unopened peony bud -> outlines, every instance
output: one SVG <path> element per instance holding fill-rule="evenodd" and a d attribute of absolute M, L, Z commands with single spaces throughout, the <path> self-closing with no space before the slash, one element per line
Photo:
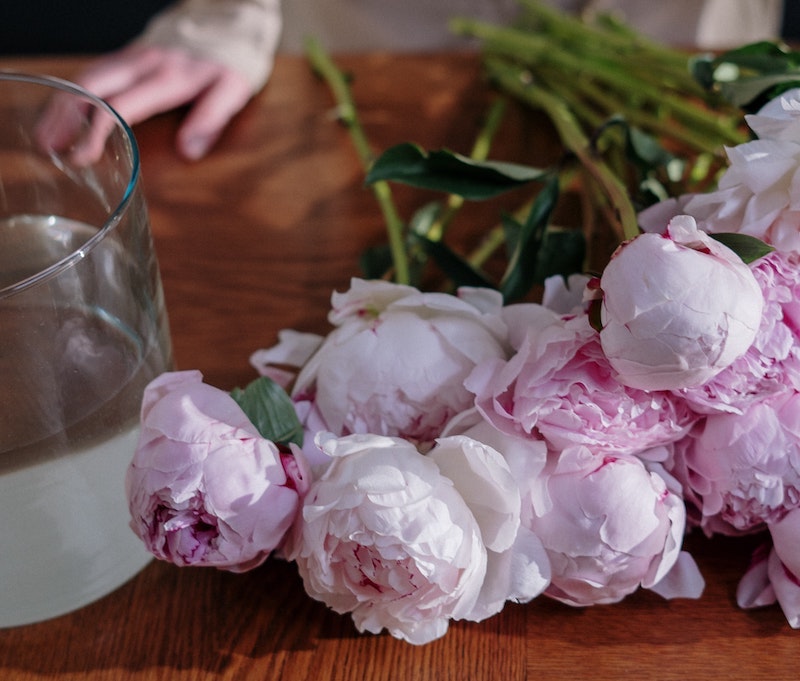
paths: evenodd
<path fill-rule="evenodd" d="M 743 354 L 752 344 L 760 323 L 763 306 L 763 295 L 750 269 L 729 249 L 697 229 L 694 219 L 688 216 L 677 216 L 670 223 L 665 235 L 643 234 L 620 247 L 607 266 L 600 281 L 603 292 L 601 344 L 606 355 L 624 385 L 645 390 L 671 390 L 697 386 L 709 380 Z"/>

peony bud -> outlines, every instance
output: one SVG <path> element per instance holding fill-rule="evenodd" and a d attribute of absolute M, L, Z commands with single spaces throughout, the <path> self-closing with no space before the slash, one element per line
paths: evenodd
<path fill-rule="evenodd" d="M 747 351 L 756 336 L 763 309 L 763 295 L 749 267 L 729 249 L 697 229 L 694 218 L 679 215 L 671 221 L 665 235 L 643 234 L 622 245 L 611 259 L 602 276 L 601 285 L 603 292 L 601 343 L 605 354 L 624 385 L 645 390 L 672 390 L 700 385 L 710 379 Z"/>

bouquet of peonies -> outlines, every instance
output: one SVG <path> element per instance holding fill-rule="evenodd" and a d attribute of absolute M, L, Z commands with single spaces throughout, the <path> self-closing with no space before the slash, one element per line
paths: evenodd
<path fill-rule="evenodd" d="M 800 93 L 786 92 L 746 119 L 756 138 L 727 148 L 728 163 L 713 190 L 667 198 L 638 213 L 639 232 L 621 243 L 600 275 L 547 276 L 541 302 L 510 302 L 502 289 L 463 285 L 454 293 L 427 291 L 406 283 L 354 278 L 348 290 L 332 294 L 331 332 L 325 337 L 283 330 L 276 346 L 255 352 L 250 360 L 262 377 L 232 394 L 204 384 L 198 371 L 168 372 L 146 388 L 142 409 L 140 442 L 126 478 L 133 529 L 155 556 L 179 565 L 213 566 L 235 571 L 251 569 L 273 555 L 295 562 L 309 595 L 352 617 L 359 631 L 388 633 L 418 645 L 443 636 L 451 619 L 481 621 L 512 603 L 545 596 L 576 606 L 616 602 L 642 587 L 668 598 L 698 598 L 705 584 L 696 564 L 681 545 L 688 529 L 732 535 L 763 531 L 765 540 L 740 584 L 736 600 L 745 608 L 778 602 L 792 627 L 800 627 L 800 161 Z M 475 165 L 451 156 L 445 168 L 456 175 L 462 167 L 475 182 Z M 481 166 L 481 172 L 521 176 L 496 164 Z M 392 152 L 389 165 L 409 159 L 406 147 Z"/>

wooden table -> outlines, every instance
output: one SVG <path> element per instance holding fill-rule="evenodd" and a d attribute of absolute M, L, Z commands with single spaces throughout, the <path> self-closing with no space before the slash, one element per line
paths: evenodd
<path fill-rule="evenodd" d="M 418 648 L 385 636 L 358 635 L 348 617 L 336 615 L 306 596 L 293 565 L 274 561 L 242 576 L 209 569 L 181 569 L 156 561 L 116 592 L 77 612 L 44 623 L 0 631 L 0 677 L 3 681 L 62 680 L 264 680 L 445 681 L 588 679 L 688 680 L 729 679 L 796 679 L 800 641 L 777 607 L 751 612 L 738 611 L 733 596 L 755 540 L 707 539 L 691 535 L 687 541 L 708 581 L 700 601 L 666 601 L 643 591 L 616 605 L 574 609 L 543 598 L 526 605 L 511 605 L 484 623 L 453 623 L 445 638 Z M 281 58 L 268 88 L 232 123 L 215 151 L 201 163 L 184 163 L 171 146 L 180 113 L 161 116 L 135 127 L 179 366 L 203 370 L 208 382 L 226 389 L 249 382 L 255 376 L 247 361 L 252 350 L 272 344 L 280 327 L 324 333 L 331 290 L 346 288 L 364 248 L 382 242 L 382 222 L 346 132 L 332 119 L 329 89 L 312 76 L 303 58 Z M 488 99 L 474 56 L 369 56 L 338 60 L 354 77 L 354 93 L 367 133 L 377 150 L 412 139 L 427 147 L 447 147 L 467 152 Z M 493 156 L 507 159 L 546 158 L 554 152 L 550 132 L 528 113 L 512 109 Z M 84 60 L 5 60 L 0 65 L 70 77 Z M 395 197 L 404 216 L 421 200 L 418 193 L 399 190 Z M 486 224 L 481 209 L 474 210 L 474 224 Z"/>

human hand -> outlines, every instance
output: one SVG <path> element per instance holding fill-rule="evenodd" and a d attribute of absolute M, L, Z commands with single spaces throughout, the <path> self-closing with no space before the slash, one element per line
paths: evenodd
<path fill-rule="evenodd" d="M 252 96 L 252 86 L 245 76 L 220 63 L 197 57 L 181 49 L 139 45 L 135 43 L 116 52 L 103 56 L 76 77 L 74 82 L 108 102 L 130 126 L 154 115 L 187 104 L 191 108 L 177 131 L 176 146 L 179 153 L 188 159 L 194 160 L 204 156 L 215 142 L 231 119 Z M 63 138 L 71 134 L 65 129 L 64 113 L 55 103 L 44 113 L 39 130 L 47 130 L 49 139 Z M 82 153 L 89 157 L 101 148 L 112 124 L 110 120 L 96 122 L 81 142 Z"/>

